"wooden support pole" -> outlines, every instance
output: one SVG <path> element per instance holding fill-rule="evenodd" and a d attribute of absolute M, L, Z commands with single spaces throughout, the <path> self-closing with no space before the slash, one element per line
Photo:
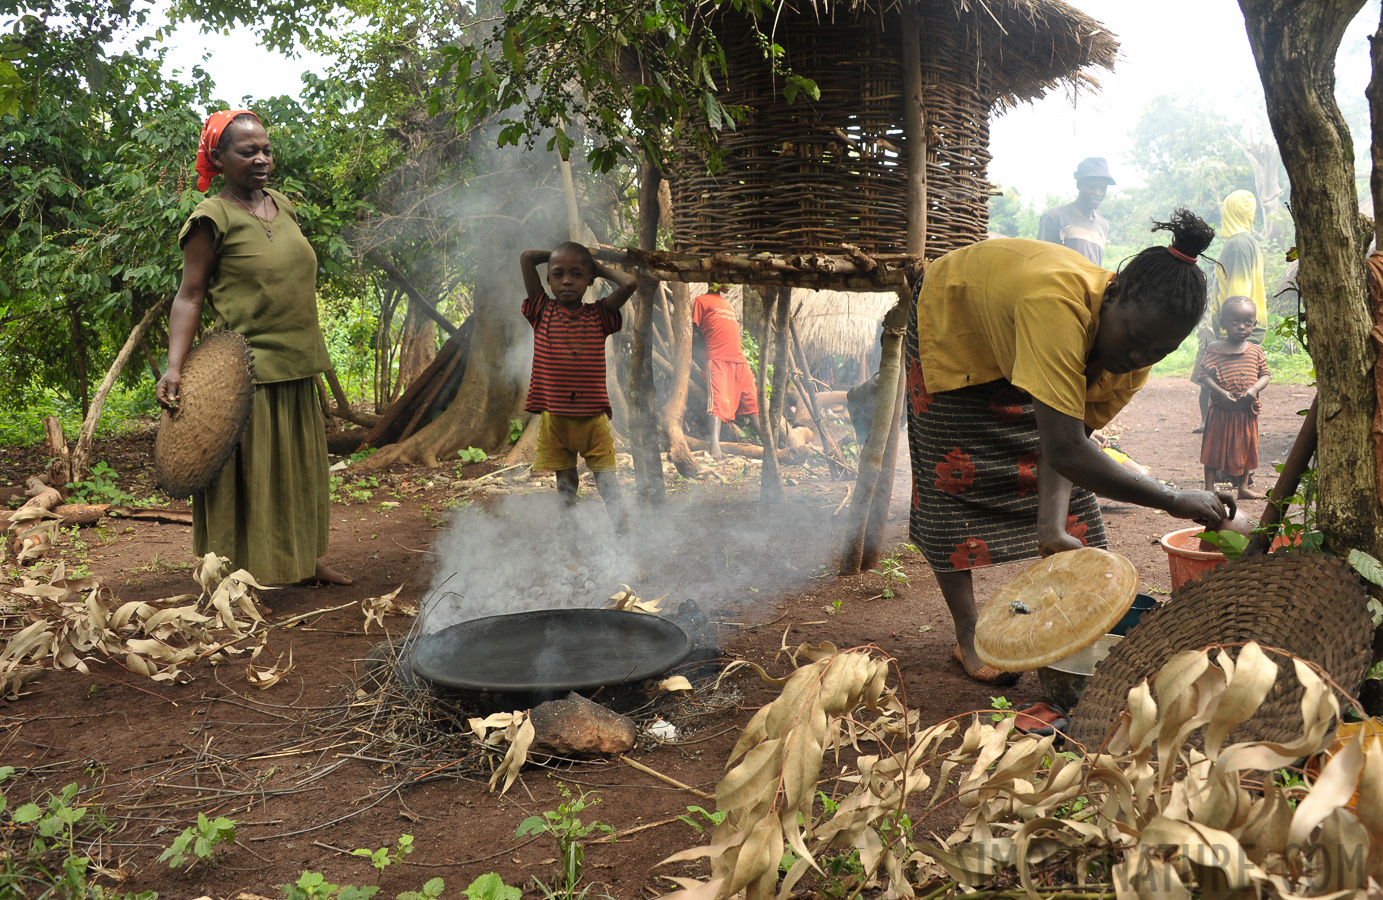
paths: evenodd
<path fill-rule="evenodd" d="M 908 162 L 908 172 L 906 188 L 906 204 L 908 213 L 907 252 L 920 259 L 925 255 L 928 219 L 926 132 L 926 115 L 923 97 L 920 44 L 921 21 L 905 12 L 902 16 L 901 52 L 904 81 L 904 132 Z M 914 283 L 915 279 L 909 278 L 908 283 Z"/>
<path fill-rule="evenodd" d="M 683 478 L 696 478 L 699 473 L 699 466 L 689 447 L 683 428 L 683 424 L 691 383 L 693 325 L 692 320 L 692 301 L 688 287 L 683 282 L 670 285 L 670 298 L 672 302 L 671 331 L 673 342 L 673 355 L 669 394 L 662 411 L 663 430 L 667 437 L 669 457 Z"/>
<path fill-rule="evenodd" d="M 893 423 L 901 369 L 902 350 L 908 312 L 906 302 L 900 300 L 885 317 L 882 352 L 875 412 L 868 438 L 860 454 L 859 472 L 851 499 L 847 536 L 839 571 L 841 575 L 858 574 L 862 569 L 867 528 L 878 488 L 890 431 Z"/>
<path fill-rule="evenodd" d="M 842 290 L 886 290 L 910 283 L 922 269 L 922 259 L 909 254 L 882 254 L 870 257 L 847 245 L 841 245 L 845 255 L 816 254 L 781 257 L 764 252 L 752 255 L 717 253 L 708 256 L 597 244 L 591 248 L 597 261 L 643 270 L 657 280 L 672 282 L 711 282 Z"/>
<path fill-rule="evenodd" d="M 660 504 L 665 498 L 652 355 L 654 303 L 659 281 L 644 269 L 638 271 L 638 287 L 634 299 L 634 323 L 629 394 L 631 451 L 633 455 L 638 497 L 645 504 Z M 658 187 L 663 177 L 657 167 L 646 161 L 642 164 L 638 201 L 640 247 L 652 250 L 656 245 L 659 210 Z"/>
<path fill-rule="evenodd" d="M 789 315 L 789 334 L 791 339 L 797 387 L 819 432 L 822 449 L 834 476 L 838 478 L 850 469 L 837 442 L 827 429 L 824 416 L 817 401 L 815 387 L 811 382 L 811 375 L 803 348 L 793 318 Z"/>

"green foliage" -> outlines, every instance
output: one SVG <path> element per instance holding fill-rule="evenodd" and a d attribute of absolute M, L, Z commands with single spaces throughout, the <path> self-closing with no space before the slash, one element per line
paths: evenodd
<path fill-rule="evenodd" d="M 1012 709 L 1013 705 L 1006 697 L 1001 696 L 997 697 L 991 697 L 991 708 L 1000 711 L 995 713 L 991 714 L 991 720 L 995 723 L 1002 721 L 1006 716 L 1008 710 Z"/>
<path fill-rule="evenodd" d="M 464 891 L 467 900 L 520 900 L 522 893 L 520 889 L 512 886 L 506 885 L 498 874 L 491 872 L 477 877 Z M 411 900 L 413 899 L 400 895 L 400 900 Z"/>
<path fill-rule="evenodd" d="M 909 543 L 900 543 L 894 547 L 892 552 L 880 560 L 878 567 L 869 570 L 870 573 L 885 577 L 889 582 L 904 585 L 908 584 L 908 577 L 902 567 L 903 563 L 902 558 L 904 553 L 916 553 L 918 549 Z M 891 586 L 885 588 L 881 595 L 886 599 L 894 599 L 895 593 Z"/>
<path fill-rule="evenodd" d="M 709 812 L 702 807 L 693 805 L 687 807 L 688 815 L 678 815 L 677 819 L 685 823 L 699 834 L 706 830 L 714 828 L 723 822 L 727 814 L 721 811 Z"/>
<path fill-rule="evenodd" d="M 517 442 L 522 435 L 525 428 L 525 423 L 522 419 L 516 418 L 511 418 L 509 428 L 509 440 L 511 444 Z"/>
<path fill-rule="evenodd" d="M 398 839 L 394 848 L 382 847 L 375 850 L 363 849 L 355 849 L 351 851 L 352 855 L 368 858 L 380 877 L 389 866 L 401 863 L 413 852 L 413 836 L 404 833 Z"/>
<path fill-rule="evenodd" d="M 68 484 L 70 502 L 87 504 L 94 503 L 105 503 L 116 505 L 129 503 L 135 500 L 134 496 L 121 490 L 116 483 L 117 472 L 104 461 L 99 461 L 90 469 L 88 479 Z"/>
<path fill-rule="evenodd" d="M 989 202 L 989 232 L 1009 237 L 1036 239 L 1041 210 L 1037 210 L 1031 203 L 1024 204 L 1020 192 L 1015 188 L 1005 188 L 1002 193 L 991 195 Z"/>
<path fill-rule="evenodd" d="M 667 163 L 676 138 L 688 138 L 711 152 L 714 169 L 716 132 L 732 128 L 748 114 L 746 109 L 725 106 L 717 99 L 718 83 L 726 77 L 725 54 L 707 20 L 721 6 L 751 14 L 753 22 L 773 20 L 773 6 L 761 0 L 729 0 L 700 7 L 670 0 L 626 0 L 598 4 L 583 0 L 503 0 L 503 19 L 485 34 L 442 49 L 444 90 L 434 94 L 430 109 L 434 115 L 454 107 L 461 130 L 469 130 L 492 118 L 501 118 L 497 144 L 532 148 L 540 141 L 566 159 L 579 142 L 592 169 L 605 173 L 621 160 L 636 161 L 636 150 L 648 159 Z M 820 97 L 817 85 L 789 70 L 785 49 L 758 31 L 761 52 L 782 80 L 786 100 Z"/>
<path fill-rule="evenodd" d="M 73 783 L 39 802 L 26 803 L 15 808 L 9 817 L 10 828 L 6 829 L 4 851 L 0 853 L 0 897 L 92 898 L 96 900 L 111 900 L 118 896 L 94 881 L 100 871 L 79 848 L 110 829 L 100 811 L 74 802 L 81 786 Z M 0 766 L 0 785 L 9 782 L 17 771 L 11 766 Z M 123 900 L 156 900 L 157 893 L 125 894 Z M 0 814 L 5 812 L 9 804 L 5 795 L 0 793 Z"/>
<path fill-rule="evenodd" d="M 1227 559 L 1238 559 L 1247 547 L 1249 541 L 1249 537 L 1233 531 L 1202 531 L 1199 536 L 1201 540 L 1215 545 Z"/>
<path fill-rule="evenodd" d="M 376 886 L 361 887 L 353 885 L 338 885 L 327 881 L 323 874 L 304 870 L 296 883 L 279 885 L 286 900 L 369 900 L 381 889 Z"/>
<path fill-rule="evenodd" d="M 577 900 L 585 897 L 589 887 L 579 890 L 584 862 L 584 848 L 582 841 L 596 833 L 610 835 L 613 841 L 614 828 L 598 821 L 583 823 L 579 814 L 600 802 L 593 792 L 580 792 L 574 795 L 565 785 L 559 782 L 558 789 L 563 799 L 555 810 L 549 810 L 538 816 L 530 816 L 521 822 L 516 833 L 518 837 L 547 834 L 557 841 L 560 868 L 557 878 L 551 887 L 534 878 L 549 900 Z"/>
<path fill-rule="evenodd" d="M 1366 580 L 1377 587 L 1383 587 L 1383 564 L 1370 554 L 1358 549 L 1351 549 L 1348 556 L 1348 563 Z M 1375 627 L 1383 626 L 1383 603 L 1371 596 L 1368 601 L 1368 609 Z M 1368 677 L 1377 677 L 1371 669 Z"/>
<path fill-rule="evenodd" d="M 482 449 L 472 446 L 466 448 L 458 451 L 458 456 L 463 464 L 476 463 L 483 462 L 488 460 L 488 454 Z"/>
<path fill-rule="evenodd" d="M 214 866 L 217 856 L 217 847 L 222 844 L 235 841 L 238 821 L 224 817 L 209 818 L 203 813 L 199 813 L 196 826 L 186 828 L 160 856 L 159 861 L 168 863 L 169 868 L 178 868 L 188 863 L 204 862 Z"/>

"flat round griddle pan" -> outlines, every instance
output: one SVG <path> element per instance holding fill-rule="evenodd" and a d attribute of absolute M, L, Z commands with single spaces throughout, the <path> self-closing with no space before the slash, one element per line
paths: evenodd
<path fill-rule="evenodd" d="M 643 680 L 664 672 L 683 661 L 692 648 L 692 640 L 676 622 L 655 615 L 605 609 L 550 609 L 479 618 L 459 623 L 418 638 L 411 651 L 412 671 L 432 683 L 461 690 L 499 692 L 529 692 L 588 689 Z"/>

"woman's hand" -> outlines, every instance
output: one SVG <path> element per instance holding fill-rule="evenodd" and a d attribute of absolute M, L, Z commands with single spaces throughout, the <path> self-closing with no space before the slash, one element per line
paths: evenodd
<path fill-rule="evenodd" d="M 1225 492 L 1211 492 L 1200 490 L 1185 490 L 1176 492 L 1171 505 L 1167 509 L 1168 513 L 1177 518 L 1188 519 L 1202 525 L 1208 530 L 1216 530 L 1224 520 L 1233 518 L 1237 513 L 1237 504 L 1232 494 Z"/>
<path fill-rule="evenodd" d="M 180 370 L 170 368 L 160 379 L 156 386 L 156 400 L 164 409 L 176 410 L 180 401 Z"/>

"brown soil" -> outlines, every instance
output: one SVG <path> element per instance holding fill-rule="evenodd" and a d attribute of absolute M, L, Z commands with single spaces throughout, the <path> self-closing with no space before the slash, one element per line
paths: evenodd
<path fill-rule="evenodd" d="M 582 815 L 630 832 L 613 843 L 588 842 L 585 871 L 597 894 L 630 899 L 668 890 L 665 874 L 699 874 L 698 865 L 656 867 L 667 855 L 704 839 L 673 817 L 710 802 L 616 761 L 528 769 L 505 797 L 486 791 L 487 775 L 457 764 L 464 778 L 425 762 L 392 769 L 361 753 L 360 735 L 323 730 L 332 707 L 358 700 L 358 662 L 384 635 L 365 633 L 359 604 L 313 617 L 270 639 L 270 653 L 292 653 L 294 671 L 270 691 L 256 691 L 246 682 L 243 662 L 194 666 L 187 686 L 160 686 L 107 662 L 90 674 L 48 673 L 23 700 L 0 703 L 0 763 L 16 767 L 19 776 L 5 786 L 10 808 L 75 781 L 90 788 L 80 799 L 100 804 L 115 828 L 99 849 L 107 865 L 129 875 L 121 890 L 157 890 L 163 898 L 280 894 L 277 887 L 311 869 L 336 883 L 375 884 L 368 862 L 345 851 L 392 845 L 400 834 L 412 834 L 416 850 L 406 865 L 389 868 L 381 881 L 385 898 L 442 875 L 451 896 L 489 870 L 532 890 L 534 876 L 551 881 L 556 846 L 548 839 L 515 838 L 521 820 L 557 807 L 559 783 L 599 794 L 600 805 Z M 695 597 L 718 624 L 725 653 L 782 674 L 779 646 L 828 640 L 841 647 L 874 644 L 896 657 L 907 699 L 927 723 L 991 706 L 991 697 L 1036 698 L 1041 692 L 1034 674 L 1001 691 L 970 681 L 950 657 L 955 638 L 935 584 L 917 553 L 900 553 L 907 585 L 875 575 L 835 578 L 843 484 L 820 478 L 821 470 L 793 469 L 782 507 L 762 507 L 754 477 L 676 486 L 664 510 L 635 517 L 662 516 L 688 542 L 651 561 L 641 596 Z M 263 594 L 276 619 L 375 597 L 404 585 L 400 598 L 417 600 L 428 590 L 439 526 L 449 515 L 504 515 L 509 503 L 548 503 L 550 486 L 527 496 L 473 495 L 474 480 L 494 465 L 375 472 L 379 485 L 347 478 L 341 492 L 371 491 L 333 509 L 331 565 L 356 577 L 350 588 L 287 587 Z M 151 599 L 194 590 L 188 527 L 109 520 L 61 547 L 68 565 L 86 565 L 124 600 Z M 774 693 L 742 669 L 717 696 L 657 711 L 686 729 L 686 743 L 644 746 L 630 755 L 672 778 L 711 794 L 740 728 Z M 1196 487 L 1201 479 L 1193 386 L 1181 378 L 1152 381 L 1118 420 L 1115 429 L 1125 450 L 1174 485 Z M 1110 546 L 1136 563 L 1148 592 L 1169 590 L 1167 560 L 1155 540 L 1180 525 L 1162 513 L 1113 503 L 1105 507 Z M 238 839 L 215 866 L 172 872 L 156 858 L 200 812 L 240 819 Z M 1272 484 L 1271 464 L 1287 455 L 1312 389 L 1288 384 L 1265 392 L 1259 487 Z M 139 497 L 151 491 L 148 436 L 106 442 L 95 453 L 123 474 L 121 487 Z M 0 449 L 0 484 L 14 483 L 43 466 L 40 450 Z M 889 544 L 906 542 L 906 472 L 900 473 Z M 986 597 L 1012 575 L 1011 568 L 980 571 L 976 591 Z M 708 572 L 718 580 L 717 598 L 696 587 Z M 409 619 L 385 620 L 393 637 L 407 631 Z M 946 830 L 943 814 L 923 823 L 926 830 Z M 892 584 L 896 598 L 879 597 Z"/>

